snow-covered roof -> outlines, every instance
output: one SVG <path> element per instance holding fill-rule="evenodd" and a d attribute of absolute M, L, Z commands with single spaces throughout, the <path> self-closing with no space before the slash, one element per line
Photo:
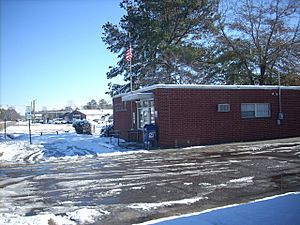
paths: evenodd
<path fill-rule="evenodd" d="M 87 116 L 91 116 L 100 115 L 112 114 L 113 112 L 113 110 L 111 109 L 105 109 L 101 110 L 78 110 L 78 111 Z"/>
<path fill-rule="evenodd" d="M 126 95 L 122 97 L 122 101 L 130 101 L 139 99 L 140 100 L 145 99 L 149 99 L 154 97 L 153 93 L 145 92 L 147 93 L 134 93 Z"/>
<path fill-rule="evenodd" d="M 188 84 L 184 85 L 176 84 L 158 84 L 150 86 L 149 86 L 135 91 L 118 95 L 114 96 L 114 98 L 118 97 L 127 98 L 127 96 L 134 95 L 141 93 L 148 92 L 157 89 L 219 89 L 246 90 L 276 90 L 280 87 L 279 86 L 273 85 L 202 85 Z M 286 90 L 300 90 L 300 86 L 280 86 L 281 89 Z"/>

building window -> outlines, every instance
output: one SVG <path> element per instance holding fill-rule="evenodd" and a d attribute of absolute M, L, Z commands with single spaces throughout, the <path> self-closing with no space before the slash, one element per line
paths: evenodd
<path fill-rule="evenodd" d="M 230 112 L 230 104 L 218 104 L 218 112 Z"/>
<path fill-rule="evenodd" d="M 137 117 L 138 125 L 137 123 L 138 128 L 142 128 L 147 124 L 155 123 L 155 116 L 154 105 L 154 101 L 152 100 L 142 100 L 137 103 L 137 111 L 138 119 Z"/>
<path fill-rule="evenodd" d="M 265 118 L 270 117 L 270 104 L 268 103 L 245 103 L 241 104 L 241 114 L 242 118 Z"/>

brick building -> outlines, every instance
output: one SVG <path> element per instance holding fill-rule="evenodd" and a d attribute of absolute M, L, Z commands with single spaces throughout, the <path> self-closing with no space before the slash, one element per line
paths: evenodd
<path fill-rule="evenodd" d="M 159 84 L 140 89 L 133 92 L 115 96 L 113 100 L 115 129 L 120 131 L 121 137 L 127 140 L 142 141 L 142 129 L 145 124 L 156 124 L 158 128 L 158 146 L 164 148 L 231 142 L 270 139 L 300 136 L 300 86 L 263 86 L 241 85 L 166 85 Z"/>

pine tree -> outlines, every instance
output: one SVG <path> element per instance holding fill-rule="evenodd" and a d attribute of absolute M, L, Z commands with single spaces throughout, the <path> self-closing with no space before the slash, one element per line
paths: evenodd
<path fill-rule="evenodd" d="M 202 57 L 205 47 L 205 43 L 199 41 L 207 35 L 213 23 L 214 17 L 217 11 L 218 0 L 167 0 L 163 1 L 159 0 L 123 0 L 120 6 L 127 11 L 127 15 L 123 16 L 118 26 L 109 22 L 104 25 L 103 40 L 111 52 L 118 54 L 119 60 L 117 65 L 111 67 L 107 75 L 108 79 L 118 76 L 123 76 L 125 81 L 130 81 L 129 66 L 124 57 L 126 50 L 131 43 L 133 51 L 132 64 L 132 73 L 134 84 L 134 89 L 158 83 L 194 83 L 201 82 L 195 68 L 197 60 Z M 129 91 L 129 82 L 125 85 L 121 85 L 110 83 L 110 94 L 114 94 Z"/>

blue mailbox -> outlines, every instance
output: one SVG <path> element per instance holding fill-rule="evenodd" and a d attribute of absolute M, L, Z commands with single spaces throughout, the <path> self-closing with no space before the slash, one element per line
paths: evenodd
<path fill-rule="evenodd" d="M 144 127 L 144 133 L 143 131 L 144 141 L 144 147 L 149 149 L 149 147 L 155 147 L 157 142 L 157 126 L 154 124 L 146 124 Z"/>

